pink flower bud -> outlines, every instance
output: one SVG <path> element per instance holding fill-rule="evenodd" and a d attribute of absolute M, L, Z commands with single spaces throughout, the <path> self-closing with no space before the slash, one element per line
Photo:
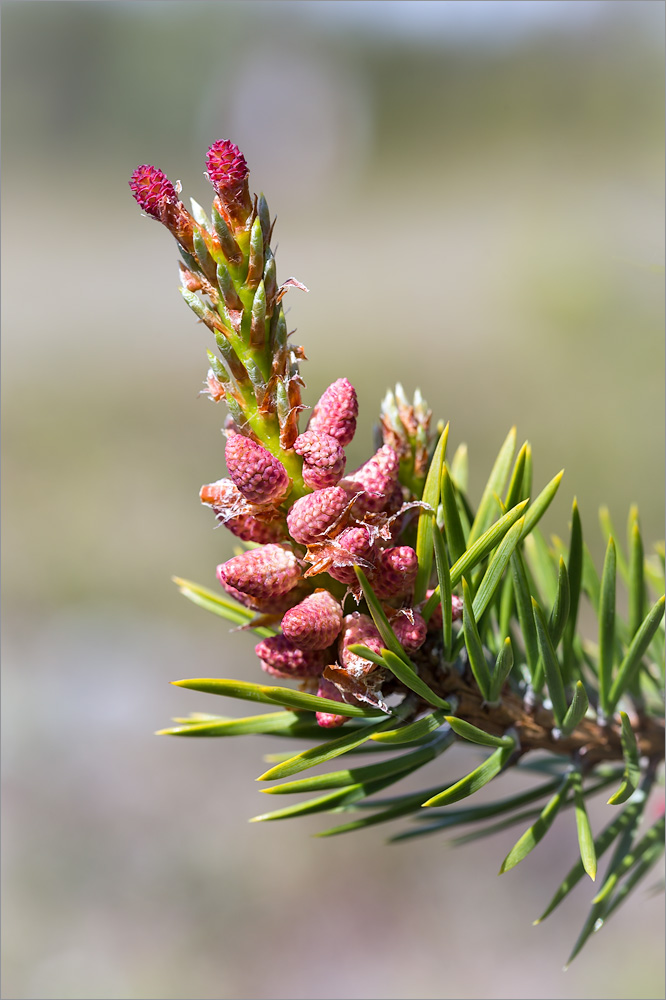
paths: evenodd
<path fill-rule="evenodd" d="M 438 603 L 428 621 L 427 626 L 429 630 L 441 630 L 443 624 L 441 603 Z M 462 620 L 463 606 L 463 602 L 461 598 L 454 594 L 452 597 L 452 621 Z M 426 600 L 430 598 L 434 592 L 433 588 L 426 591 Z"/>
<path fill-rule="evenodd" d="M 303 478 L 306 485 L 314 489 L 321 489 L 333 486 L 339 481 L 344 471 L 346 459 L 344 451 L 336 438 L 330 435 L 310 430 L 303 433 L 294 441 L 293 450 L 304 458 L 303 469 Z"/>
<path fill-rule="evenodd" d="M 383 445 L 372 458 L 341 482 L 351 495 L 361 493 L 357 498 L 353 509 L 354 515 L 361 516 L 364 512 L 375 513 L 385 511 L 388 505 L 394 501 L 399 465 L 399 456 L 389 445 Z"/>
<path fill-rule="evenodd" d="M 342 623 L 342 610 L 338 601 L 328 591 L 321 589 L 316 591 L 285 613 L 281 623 L 283 633 L 299 648 L 307 650 L 320 650 L 330 646 L 340 631 Z"/>
<path fill-rule="evenodd" d="M 287 522 L 291 536 L 299 543 L 307 545 L 320 539 L 335 525 L 349 503 L 349 499 L 344 489 L 337 487 L 330 487 L 309 494 L 297 500 L 290 509 L 287 515 Z"/>
<path fill-rule="evenodd" d="M 161 221 L 164 203 L 177 204 L 179 200 L 173 185 L 162 171 L 153 166 L 145 164 L 137 167 L 133 173 L 129 183 L 133 195 L 142 210 L 152 217 Z"/>
<path fill-rule="evenodd" d="M 226 190 L 243 184 L 249 175 L 249 171 L 244 157 L 237 146 L 229 140 L 218 140 L 208 150 L 206 159 L 209 178 L 217 193 L 220 194 Z"/>
<path fill-rule="evenodd" d="M 369 559 L 373 549 L 373 545 L 370 533 L 365 526 L 348 527 L 340 533 L 331 544 L 331 562 L 326 571 L 336 580 L 348 586 L 356 585 L 358 581 L 353 567 L 355 562 L 363 566 Z"/>
<path fill-rule="evenodd" d="M 408 546 L 399 546 L 385 549 L 380 554 L 375 573 L 372 579 L 372 585 L 378 597 L 388 599 L 407 594 L 412 590 L 418 570 L 418 560 L 415 550 Z"/>
<path fill-rule="evenodd" d="M 358 612 L 354 612 L 343 619 L 343 629 L 339 646 L 340 661 L 342 666 L 349 675 L 355 678 L 363 677 L 369 673 L 379 669 L 376 664 L 350 651 L 348 647 L 355 644 L 361 644 L 366 646 L 374 652 L 380 653 L 384 644 L 371 618 Z"/>
<path fill-rule="evenodd" d="M 327 388 L 314 408 L 308 426 L 308 430 L 329 435 L 337 439 L 342 448 L 351 442 L 355 432 L 358 409 L 358 402 L 356 393 L 353 387 L 346 378 L 340 378 Z"/>
<path fill-rule="evenodd" d="M 278 605 L 298 584 L 301 578 L 300 568 L 294 553 L 289 548 L 276 544 L 266 544 L 238 555 L 217 567 L 217 575 L 220 582 L 233 596 L 242 595 L 243 603 L 259 610 L 267 610 L 266 605 Z"/>
<path fill-rule="evenodd" d="M 327 660 L 325 655 L 320 651 L 298 649 L 286 636 L 278 635 L 264 639 L 255 647 L 255 651 L 262 662 L 262 668 L 268 673 L 278 677 L 302 679 L 320 675 L 325 667 Z"/>
<path fill-rule="evenodd" d="M 413 609 L 403 609 L 390 619 L 390 623 L 399 641 L 407 653 L 412 653 L 418 650 L 424 643 L 427 632 L 427 625 L 421 614 Z"/>
<path fill-rule="evenodd" d="M 342 702 L 343 698 L 337 687 L 331 682 L 322 677 L 320 680 L 316 696 L 335 701 Z M 324 728 L 333 728 L 341 726 L 347 720 L 347 716 L 323 712 L 316 712 L 316 720 L 318 725 Z"/>
<path fill-rule="evenodd" d="M 225 456 L 231 479 L 245 498 L 251 503 L 264 504 L 277 500 L 285 494 L 289 486 L 289 478 L 282 463 L 265 448 L 251 439 L 240 434 L 232 433 L 227 439 Z"/>

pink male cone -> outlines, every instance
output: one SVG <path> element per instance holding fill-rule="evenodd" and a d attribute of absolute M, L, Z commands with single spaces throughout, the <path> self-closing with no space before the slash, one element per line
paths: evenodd
<path fill-rule="evenodd" d="M 339 633 L 342 625 L 342 610 L 338 601 L 327 591 L 322 589 L 317 591 L 286 612 L 282 620 L 281 625 L 284 635 L 299 648 L 306 650 L 320 650 L 330 646 Z"/>
<path fill-rule="evenodd" d="M 358 402 L 356 393 L 353 387 L 345 377 L 337 380 L 327 388 L 314 408 L 308 426 L 308 430 L 332 436 L 344 447 L 351 442 L 354 436 L 358 411 Z"/>
<path fill-rule="evenodd" d="M 291 536 L 301 544 L 308 545 L 323 538 L 326 534 L 336 523 L 349 503 L 349 499 L 344 489 L 337 487 L 330 487 L 307 495 L 297 500 L 290 509 L 287 515 L 287 523 Z"/>
<path fill-rule="evenodd" d="M 266 605 L 277 606 L 297 585 L 301 578 L 301 570 L 294 553 L 286 547 L 276 544 L 266 544 L 236 556 L 217 567 L 218 578 L 222 584 L 233 596 L 242 595 L 247 605 L 262 610 L 267 610 Z"/>
<path fill-rule="evenodd" d="M 262 662 L 262 667 L 267 673 L 282 678 L 303 679 L 320 675 L 328 661 L 322 651 L 304 650 L 297 647 L 285 636 L 278 635 L 264 639 L 255 647 L 255 651 Z"/>
<path fill-rule="evenodd" d="M 231 433 L 227 439 L 225 457 L 231 479 L 245 498 L 253 504 L 264 504 L 276 501 L 283 497 L 289 486 L 289 478 L 283 464 L 265 448 L 251 439 L 237 433 Z"/>

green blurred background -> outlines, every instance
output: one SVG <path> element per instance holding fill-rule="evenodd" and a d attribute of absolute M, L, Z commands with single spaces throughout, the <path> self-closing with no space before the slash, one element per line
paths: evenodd
<path fill-rule="evenodd" d="M 451 441 L 470 445 L 472 495 L 477 497 L 498 446 L 512 423 L 534 445 L 536 486 L 565 466 L 567 472 L 545 528 L 565 535 L 572 496 L 577 494 L 592 550 L 601 555 L 596 510 L 605 502 L 622 531 L 630 502 L 639 503 L 647 537 L 663 537 L 663 4 L 659 2 L 503 2 L 137 2 L 5 2 L 2 11 L 3 142 L 4 856 L 4 998 L 650 998 L 663 996 L 663 902 L 640 890 L 563 976 L 560 970 L 593 892 L 585 885 L 542 927 L 530 926 L 576 854 L 574 819 L 566 813 L 545 845 L 502 880 L 495 872 L 519 830 L 457 850 L 443 838 L 385 847 L 383 830 L 322 842 L 309 837 L 323 822 L 246 825 L 266 805 L 253 782 L 270 742 L 171 741 L 151 735 L 173 715 L 219 707 L 167 681 L 196 673 L 259 679 L 251 641 L 181 599 L 169 579 L 174 572 L 213 586 L 215 565 L 231 553 L 231 536 L 214 528 L 197 497 L 199 486 L 223 475 L 222 412 L 200 396 L 208 339 L 178 295 L 175 246 L 162 228 L 141 217 L 126 184 L 137 163 L 156 163 L 203 204 L 211 200 L 203 172 L 206 147 L 221 136 L 238 142 L 277 219 L 279 276 L 297 275 L 312 291 L 291 293 L 289 320 L 311 359 L 304 368 L 310 405 L 330 381 L 345 374 L 359 390 L 362 415 L 348 466 L 367 457 L 382 391 L 399 378 L 410 392 L 419 384 L 436 414 L 451 421 Z M 455 778 L 470 758 L 456 748 L 436 767 Z M 607 820 L 601 803 L 592 816 L 596 830 Z"/>

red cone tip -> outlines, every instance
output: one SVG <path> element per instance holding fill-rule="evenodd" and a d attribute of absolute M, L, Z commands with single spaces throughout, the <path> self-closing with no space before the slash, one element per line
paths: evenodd
<path fill-rule="evenodd" d="M 145 164 L 137 167 L 133 173 L 129 182 L 133 195 L 140 207 L 148 214 L 155 218 L 160 219 L 160 208 L 163 202 L 177 203 L 178 199 L 174 186 L 162 171 L 151 165 Z"/>
<path fill-rule="evenodd" d="M 243 183 L 248 176 L 249 172 L 245 158 L 236 145 L 229 140 L 219 140 L 209 148 L 206 159 L 209 178 L 215 189 L 219 192 L 230 187 L 235 187 Z"/>

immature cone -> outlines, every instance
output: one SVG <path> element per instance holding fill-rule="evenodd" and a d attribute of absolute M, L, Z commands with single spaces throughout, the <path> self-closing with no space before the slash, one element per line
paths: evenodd
<path fill-rule="evenodd" d="M 234 224 L 243 225 L 252 211 L 252 207 L 247 180 L 249 172 L 245 158 L 236 145 L 229 140 L 219 140 L 210 147 L 207 153 L 208 178 L 218 194 L 222 206 Z"/>
<path fill-rule="evenodd" d="M 299 543 L 307 545 L 322 539 L 338 520 L 348 505 L 349 499 L 345 490 L 338 487 L 331 487 L 314 492 L 299 499 L 293 504 L 287 515 L 287 522 L 291 536 Z"/>
<path fill-rule="evenodd" d="M 294 451 L 304 459 L 303 466 L 303 479 L 306 485 L 316 490 L 333 486 L 337 484 L 343 474 L 346 460 L 344 450 L 336 438 L 331 435 L 309 430 L 297 437 L 293 445 Z"/>
<path fill-rule="evenodd" d="M 407 653 L 416 652 L 424 643 L 427 633 L 427 625 L 421 614 L 413 609 L 405 609 L 400 611 L 394 616 L 390 618 L 390 623 L 397 638 Z"/>
<path fill-rule="evenodd" d="M 234 596 L 241 595 L 245 604 L 258 610 L 267 610 L 267 606 L 279 606 L 281 602 L 298 584 L 301 578 L 301 571 L 295 555 L 289 548 L 276 544 L 266 544 L 238 555 L 217 567 L 217 576 L 222 585 Z"/>
<path fill-rule="evenodd" d="M 405 595 L 411 591 L 414 585 L 418 570 L 418 560 L 415 550 L 408 546 L 398 546 L 383 550 L 380 554 L 372 584 L 378 597 L 385 599 L 389 599 Z"/>
<path fill-rule="evenodd" d="M 268 673 L 281 678 L 288 678 L 301 679 L 320 675 L 327 663 L 327 659 L 322 651 L 304 650 L 294 645 L 286 636 L 278 635 L 261 640 L 254 649 L 261 661 L 262 669 Z"/>
<path fill-rule="evenodd" d="M 308 426 L 308 431 L 316 432 L 329 435 L 337 439 L 338 443 L 343 447 L 350 443 L 355 433 L 358 410 L 358 402 L 356 393 L 353 387 L 345 377 L 337 380 L 327 388 L 314 408 Z"/>
<path fill-rule="evenodd" d="M 140 206 L 147 214 L 160 221 L 164 212 L 166 203 L 175 206 L 180 201 L 173 185 L 162 171 L 152 165 L 144 164 L 137 167 L 133 173 L 129 182 L 134 198 Z"/>
<path fill-rule="evenodd" d="M 353 510 L 355 516 L 361 516 L 364 512 L 373 513 L 385 511 L 389 503 L 394 501 L 399 468 L 399 456 L 389 445 L 383 445 L 375 455 L 357 470 L 340 482 L 347 489 L 351 496 L 358 493 Z"/>
<path fill-rule="evenodd" d="M 283 633 L 295 646 L 305 650 L 321 650 L 331 645 L 339 633 L 342 625 L 342 610 L 338 601 L 328 591 L 321 589 L 316 591 L 284 614 L 281 624 Z"/>
<path fill-rule="evenodd" d="M 335 728 L 341 726 L 347 720 L 347 716 L 323 712 L 316 712 L 316 720 L 318 725 L 324 728 Z M 319 682 L 317 696 L 330 700 L 342 702 L 342 695 L 334 684 L 322 677 Z"/>
<path fill-rule="evenodd" d="M 193 237 L 195 226 L 195 222 L 181 202 L 173 185 L 159 168 L 144 163 L 136 168 L 131 177 L 129 184 L 135 199 L 143 211 L 163 224 L 189 253 L 193 253 L 194 249 Z"/>
<path fill-rule="evenodd" d="M 285 469 L 281 462 L 265 448 L 251 439 L 233 432 L 227 439 L 225 457 L 231 478 L 245 499 L 254 504 L 264 504 L 273 502 L 283 497 L 289 486 L 289 478 Z"/>

